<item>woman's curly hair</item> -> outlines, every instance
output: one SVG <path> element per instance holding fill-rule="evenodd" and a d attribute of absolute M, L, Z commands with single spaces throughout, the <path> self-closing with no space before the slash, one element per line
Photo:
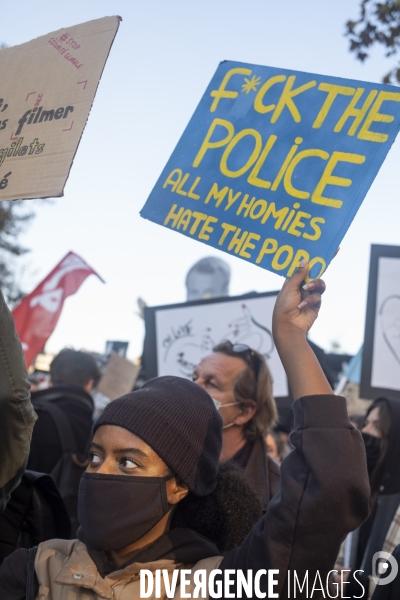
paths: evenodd
<path fill-rule="evenodd" d="M 172 516 L 171 528 L 189 528 L 208 538 L 215 543 L 222 555 L 234 548 L 240 546 L 252 528 L 262 515 L 261 504 L 255 492 L 243 473 L 242 469 L 231 463 L 220 464 L 216 489 L 210 495 L 203 497 L 198 497 L 190 492 L 177 506 Z"/>

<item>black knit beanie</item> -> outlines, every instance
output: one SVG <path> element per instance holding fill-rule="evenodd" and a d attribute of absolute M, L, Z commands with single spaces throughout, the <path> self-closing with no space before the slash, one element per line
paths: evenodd
<path fill-rule="evenodd" d="M 144 440 L 163 460 L 178 477 L 196 496 L 205 496 L 211 493 L 216 487 L 222 441 L 222 420 L 209 394 L 202 388 L 189 380 L 177 377 L 164 376 L 150 380 L 139 390 L 125 395 L 111 402 L 93 426 L 93 434 L 101 425 L 114 425 L 126 429 Z"/>

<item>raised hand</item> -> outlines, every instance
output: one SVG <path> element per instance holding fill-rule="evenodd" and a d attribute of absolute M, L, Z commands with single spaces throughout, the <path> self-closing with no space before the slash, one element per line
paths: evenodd
<path fill-rule="evenodd" d="M 306 336 L 317 318 L 321 304 L 321 296 L 325 289 L 325 283 L 321 280 L 317 280 L 304 284 L 308 271 L 308 264 L 304 260 L 294 275 L 288 280 L 284 284 L 276 302 L 273 317 L 273 336 L 279 354 L 288 377 L 293 397 L 297 399 L 303 396 L 332 394 L 332 390 L 316 358 L 307 341 Z"/>
<path fill-rule="evenodd" d="M 277 328 L 293 327 L 298 329 L 306 335 L 309 331 L 317 318 L 321 304 L 321 296 L 325 290 L 325 283 L 319 279 L 303 284 L 307 277 L 308 271 L 308 264 L 303 260 L 299 267 L 290 279 L 286 280 L 275 304 L 273 320 L 274 335 Z"/>

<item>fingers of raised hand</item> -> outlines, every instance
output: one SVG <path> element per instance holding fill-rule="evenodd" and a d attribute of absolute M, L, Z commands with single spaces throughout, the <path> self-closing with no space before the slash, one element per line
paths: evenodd
<path fill-rule="evenodd" d="M 315 291 L 315 292 L 307 294 L 305 297 L 298 306 L 298 309 L 302 310 L 300 309 L 307 307 L 313 310 L 318 313 L 318 312 L 320 308 L 322 299 L 321 296 L 322 292 L 319 292 Z"/>
<path fill-rule="evenodd" d="M 308 271 L 308 263 L 304 260 L 302 260 L 298 267 L 291 277 L 287 279 L 285 283 L 289 288 L 293 290 L 298 289 L 301 285 L 301 283 L 307 279 Z"/>
<path fill-rule="evenodd" d="M 321 305 L 321 297 L 326 288 L 324 280 L 319 279 L 313 280 L 306 283 L 303 282 L 307 279 L 308 269 L 309 271 L 308 264 L 305 260 L 303 260 L 296 271 L 291 278 L 286 280 L 282 289 L 286 288 L 293 300 L 293 293 L 302 299 L 296 308 L 301 309 L 307 307 L 317 313 Z"/>
<path fill-rule="evenodd" d="M 324 281 L 320 279 L 319 279 L 308 282 L 301 287 L 307 293 L 303 295 L 305 296 L 304 297 L 312 293 L 317 293 L 322 294 L 326 291 L 326 286 Z"/>

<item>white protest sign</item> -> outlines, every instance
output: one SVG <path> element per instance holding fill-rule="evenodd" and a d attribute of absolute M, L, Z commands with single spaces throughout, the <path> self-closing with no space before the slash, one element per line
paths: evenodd
<path fill-rule="evenodd" d="M 222 342 L 228 340 L 235 344 L 244 344 L 264 355 L 273 378 L 273 393 L 276 398 L 287 398 L 289 391 L 287 377 L 273 340 L 272 331 L 272 315 L 278 292 L 266 292 L 266 293 L 232 297 L 217 298 L 209 300 L 188 302 L 180 304 L 145 308 L 146 339 L 144 349 L 145 374 L 147 379 L 158 376 L 177 376 L 191 379 L 193 372 L 202 359 L 212 354 L 213 348 Z"/>
<path fill-rule="evenodd" d="M 0 50 L 0 201 L 5 200 L 54 197 L 62 196 L 75 154 L 91 109 L 102 72 L 120 23 L 120 17 L 114 16 L 92 21 L 47 34 L 24 44 Z"/>
<path fill-rule="evenodd" d="M 360 397 L 368 399 L 374 399 L 387 396 L 400 399 L 400 246 L 380 245 L 372 245 L 371 252 L 365 331 L 362 359 L 360 390 Z"/>

